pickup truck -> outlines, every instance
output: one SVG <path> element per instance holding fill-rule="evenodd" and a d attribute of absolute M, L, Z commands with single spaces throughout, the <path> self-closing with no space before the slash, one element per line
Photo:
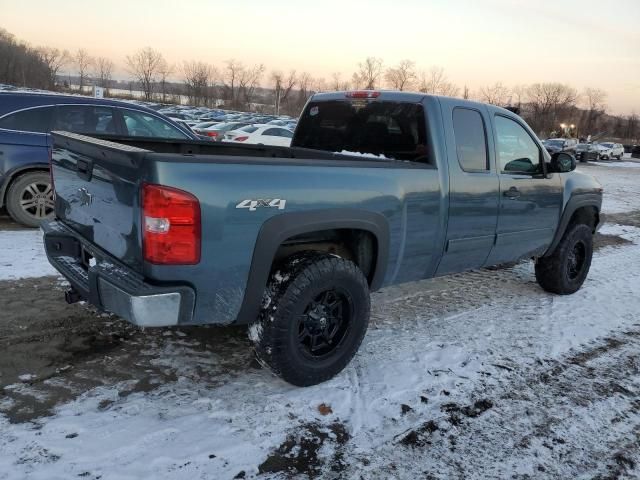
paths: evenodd
<path fill-rule="evenodd" d="M 406 92 L 357 91 L 314 94 L 305 106 L 289 148 L 174 140 L 116 138 L 108 140 L 55 131 L 51 167 L 55 193 L 55 220 L 43 225 L 45 246 L 49 260 L 68 280 L 67 302 L 83 300 L 143 327 L 204 324 L 247 324 L 259 361 L 293 385 L 305 386 L 325 381 L 342 370 L 357 352 L 369 324 L 370 292 L 381 287 L 530 258 L 535 260 L 535 275 L 542 289 L 558 294 L 570 294 L 582 287 L 592 260 L 592 237 L 600 223 L 602 188 L 594 178 L 575 171 L 575 159 L 564 151 L 551 156 L 523 120 L 508 110 L 471 101 Z"/>

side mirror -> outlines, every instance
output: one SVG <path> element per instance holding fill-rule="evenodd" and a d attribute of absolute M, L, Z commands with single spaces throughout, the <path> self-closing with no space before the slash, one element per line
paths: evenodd
<path fill-rule="evenodd" d="M 573 171 L 576 167 L 576 160 L 574 156 L 566 152 L 557 152 L 552 155 L 550 164 L 552 172 L 560 173 L 564 173 Z"/>

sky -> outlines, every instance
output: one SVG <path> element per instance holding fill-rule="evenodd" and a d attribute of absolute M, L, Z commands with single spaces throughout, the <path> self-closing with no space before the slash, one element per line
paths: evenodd
<path fill-rule="evenodd" d="M 499 81 L 508 86 L 545 82 L 569 83 L 580 91 L 586 87 L 601 88 L 608 93 L 607 104 L 611 113 L 621 114 L 640 113 L 640 0 L 423 0 L 323 0 L 311 2 L 298 0 L 113 0 L 97 3 L 80 0 L 31 0 L 27 2 L 0 0 L 0 26 L 33 45 L 43 45 L 74 50 L 83 47 L 92 55 L 110 57 L 117 65 L 117 78 L 126 77 L 124 58 L 142 47 L 150 46 L 160 51 L 168 61 L 179 65 L 186 60 L 206 61 L 221 69 L 227 59 L 235 58 L 247 65 L 263 62 L 268 71 L 296 69 L 329 80 L 333 72 L 341 72 L 344 79 L 350 78 L 359 63 L 369 56 L 381 57 L 387 67 L 406 59 L 414 60 L 419 70 L 429 70 L 432 66 L 443 67 L 450 81 L 473 90 Z"/>

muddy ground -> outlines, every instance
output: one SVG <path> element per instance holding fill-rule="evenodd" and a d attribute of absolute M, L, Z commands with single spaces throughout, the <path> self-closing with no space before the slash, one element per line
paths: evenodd
<path fill-rule="evenodd" d="M 208 352 L 216 352 L 216 358 L 225 360 L 217 368 L 238 371 L 260 367 L 253 358 L 245 327 L 190 327 L 158 329 L 140 329 L 112 315 L 98 312 L 84 304 L 67 305 L 64 300 L 65 282 L 56 276 L 12 281 L 0 281 L 0 352 L 0 410 L 13 422 L 24 422 L 51 414 L 53 407 L 76 397 L 100 385 L 128 381 L 136 386 L 120 393 L 125 396 L 136 391 L 148 391 L 166 381 L 177 379 L 171 369 L 155 367 L 150 356 L 140 352 L 170 344 L 178 346 L 186 338 L 194 341 L 189 343 L 190 348 L 204 355 Z M 630 242 L 618 236 L 597 234 L 595 241 L 596 247 L 624 245 Z M 607 217 L 618 223 L 640 226 L 640 211 Z M 384 311 L 384 290 L 379 296 L 378 309 Z M 24 388 L 7 390 L 6 387 L 17 383 L 24 383 Z M 20 378 L 26 372 L 34 378 Z M 461 304 L 458 308 L 463 309 L 469 306 Z"/>

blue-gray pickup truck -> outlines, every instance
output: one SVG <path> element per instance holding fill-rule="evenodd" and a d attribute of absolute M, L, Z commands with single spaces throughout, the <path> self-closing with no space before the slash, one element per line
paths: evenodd
<path fill-rule="evenodd" d="M 592 238 L 601 220 L 602 187 L 591 177 L 574 171 L 575 159 L 565 151 L 550 155 L 524 121 L 509 110 L 470 101 L 405 92 L 356 91 L 315 94 L 304 107 L 290 148 L 189 141 L 118 138 L 102 139 L 55 131 L 51 165 L 55 194 L 55 220 L 43 225 L 48 260 L 70 281 L 67 302 L 83 300 L 141 326 L 247 324 L 259 360 L 290 383 L 302 386 L 323 382 L 343 370 L 359 348 L 369 323 L 370 292 L 385 286 L 529 258 L 534 260 L 537 280 L 545 291 L 570 295 L 582 286 L 592 262 Z"/>

